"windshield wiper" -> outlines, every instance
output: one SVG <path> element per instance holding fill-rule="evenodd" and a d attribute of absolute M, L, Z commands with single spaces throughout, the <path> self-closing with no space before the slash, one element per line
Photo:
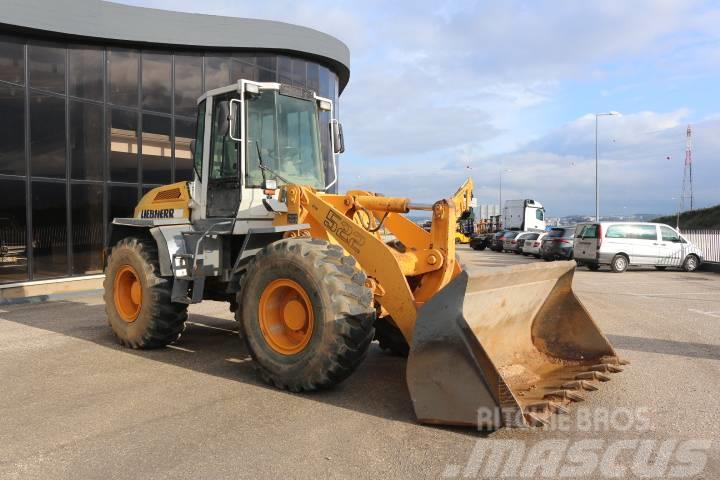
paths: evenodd
<path fill-rule="evenodd" d="M 259 142 L 256 141 L 256 148 L 258 155 L 259 167 L 261 170 L 264 182 L 266 182 L 266 178 L 265 171 L 270 173 L 288 185 L 293 183 L 288 180 L 280 175 L 276 172 L 270 168 L 264 165 L 259 145 Z"/>

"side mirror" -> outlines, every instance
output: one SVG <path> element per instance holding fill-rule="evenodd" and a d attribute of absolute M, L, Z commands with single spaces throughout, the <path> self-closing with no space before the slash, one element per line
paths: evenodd
<path fill-rule="evenodd" d="M 221 101 L 217 107 L 216 114 L 218 118 L 217 128 L 216 135 L 223 137 L 229 133 L 230 127 L 230 107 L 228 101 Z"/>
<path fill-rule="evenodd" d="M 338 120 L 333 119 L 330 124 L 331 126 L 331 133 L 333 137 L 334 151 L 335 154 L 340 154 L 345 152 L 344 138 L 342 124 L 337 121 Z"/>
<path fill-rule="evenodd" d="M 196 144 L 196 140 L 194 139 L 193 138 L 190 142 L 189 146 L 191 153 L 193 157 L 195 156 Z"/>

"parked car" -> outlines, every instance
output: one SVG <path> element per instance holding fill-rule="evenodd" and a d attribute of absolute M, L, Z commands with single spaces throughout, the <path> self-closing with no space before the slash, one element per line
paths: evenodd
<path fill-rule="evenodd" d="M 491 247 L 493 239 L 493 234 L 475 234 L 471 236 L 469 244 L 472 249 L 481 251 L 488 247 Z"/>
<path fill-rule="evenodd" d="M 503 244 L 502 251 L 507 252 L 511 252 L 515 250 L 517 244 L 515 240 L 517 236 L 524 232 L 518 231 L 506 231 L 505 234 Z"/>
<path fill-rule="evenodd" d="M 542 240 L 546 234 L 545 232 L 539 233 L 535 232 L 525 237 L 524 240 L 521 253 L 526 256 L 531 255 L 535 256 L 536 258 L 540 258 L 540 249 Z"/>
<path fill-rule="evenodd" d="M 573 259 L 574 251 L 573 252 L 575 227 L 554 227 L 549 230 L 542 241 L 540 255 L 544 260 L 549 261 L 558 259 L 567 260 Z"/>
<path fill-rule="evenodd" d="M 702 252 L 673 228 L 663 224 L 640 222 L 601 222 L 579 224 L 576 228 L 576 259 L 579 265 L 587 266 L 591 270 L 597 270 L 603 265 L 609 265 L 614 272 L 623 272 L 631 265 L 653 266 L 660 271 L 670 267 L 681 268 L 687 271 L 695 271 L 702 263 L 704 258 Z"/>
<path fill-rule="evenodd" d="M 502 252 L 503 248 L 504 240 L 506 231 L 501 231 L 494 234 L 490 248 L 495 251 Z"/>

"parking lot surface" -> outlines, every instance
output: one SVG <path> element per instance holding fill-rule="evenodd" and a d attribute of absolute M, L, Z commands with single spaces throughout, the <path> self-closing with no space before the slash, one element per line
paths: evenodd
<path fill-rule="evenodd" d="M 158 351 L 133 351 L 119 347 L 107 325 L 101 296 L 96 295 L 34 305 L 0 306 L 0 478 L 276 478 L 442 478 L 487 476 L 478 459 L 483 449 L 509 439 L 530 449 L 545 439 L 574 444 L 589 440 L 600 442 L 601 451 L 624 440 L 624 448 L 607 467 L 621 478 L 634 478 L 647 469 L 637 465 L 638 445 L 651 440 L 657 449 L 662 441 L 674 448 L 688 440 L 709 441 L 701 450 L 707 462 L 693 478 L 720 479 L 720 274 L 634 269 L 623 274 L 577 270 L 573 289 L 615 347 L 632 364 L 569 412 L 570 427 L 551 431 L 502 429 L 494 432 L 417 425 L 404 379 L 405 360 L 382 353 L 376 343 L 356 373 L 334 390 L 309 394 L 290 394 L 259 383 L 226 305 L 212 301 L 191 307 L 190 325 L 177 344 Z M 536 260 L 518 255 L 462 249 L 459 255 L 468 268 L 492 269 Z M 580 428 L 579 415 L 584 410 L 606 408 L 643 418 L 626 430 L 617 416 L 615 428 Z M 544 472 L 541 466 L 553 463 L 550 452 L 527 461 L 516 476 L 558 478 L 557 471 Z M 607 469 L 598 468 L 579 477 L 608 478 Z"/>

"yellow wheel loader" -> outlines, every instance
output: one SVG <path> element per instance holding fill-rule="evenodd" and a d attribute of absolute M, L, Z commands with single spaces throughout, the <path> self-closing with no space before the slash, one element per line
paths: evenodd
<path fill-rule="evenodd" d="M 618 371 L 622 362 L 571 290 L 574 262 L 512 267 L 492 272 L 475 273 L 462 269 L 455 255 L 456 220 L 470 205 L 473 187 L 470 180 L 453 196 L 428 205 L 360 190 L 336 194 L 336 156 L 344 150 L 341 126 L 335 118 L 331 100 L 304 89 L 281 84 L 240 80 L 237 84 L 210 91 L 198 99 L 197 135 L 192 144 L 195 179 L 150 190 L 138 204 L 133 217 L 113 219 L 106 261 L 105 300 L 109 324 L 122 345 L 134 348 L 160 348 L 177 340 L 183 331 L 188 305 L 210 299 L 229 302 L 259 374 L 267 383 L 298 393 L 334 386 L 350 375 L 363 360 L 374 338 L 382 348 L 407 357 L 407 384 L 417 417 L 422 422 L 495 428 L 503 426 L 540 425 Z M 403 215 L 414 210 L 428 210 L 433 217 L 429 233 Z M 386 245 L 379 233 L 383 229 L 397 239 Z M 330 151 L 321 149 L 321 135 L 327 135 Z"/>

